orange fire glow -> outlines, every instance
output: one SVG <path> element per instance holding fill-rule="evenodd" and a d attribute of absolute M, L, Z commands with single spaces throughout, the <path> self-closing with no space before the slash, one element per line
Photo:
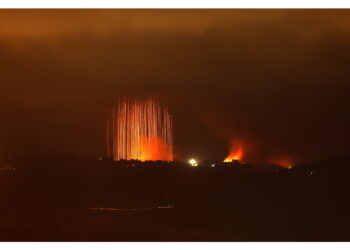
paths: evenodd
<path fill-rule="evenodd" d="M 281 167 L 290 169 L 292 168 L 292 164 L 291 160 L 287 157 L 278 157 L 271 160 L 272 163 L 277 165 Z"/>
<path fill-rule="evenodd" d="M 156 160 L 173 161 L 173 144 L 172 121 L 171 116 L 166 108 L 153 99 L 141 100 L 129 100 L 123 99 L 119 104 L 116 112 L 113 110 L 112 129 L 112 150 L 114 160 L 131 160 L 131 159 L 144 161 L 147 160 Z"/>
<path fill-rule="evenodd" d="M 236 160 L 241 161 L 243 157 L 243 149 L 242 145 L 239 141 L 235 140 L 232 143 L 230 150 L 230 154 L 224 159 L 224 162 L 233 162 L 231 161 Z"/>

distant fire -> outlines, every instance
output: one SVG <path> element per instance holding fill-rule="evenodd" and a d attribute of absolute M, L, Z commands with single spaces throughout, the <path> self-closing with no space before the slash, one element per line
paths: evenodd
<path fill-rule="evenodd" d="M 243 157 L 243 149 L 242 145 L 239 141 L 235 140 L 231 143 L 230 153 L 224 160 L 224 162 L 233 162 L 231 161 L 236 160 L 241 161 Z"/>
<path fill-rule="evenodd" d="M 291 169 L 293 167 L 292 164 L 292 163 L 288 157 L 278 157 L 271 160 L 272 163 L 277 165 L 281 167 Z"/>
<path fill-rule="evenodd" d="M 161 105 L 160 103 L 153 99 L 141 100 L 130 100 L 124 99 L 119 102 L 117 110 L 113 109 L 113 115 L 111 124 L 107 128 L 107 143 L 108 151 L 112 151 L 112 156 L 114 160 L 131 160 L 131 159 L 144 161 L 147 160 L 156 160 L 173 161 L 173 143 L 172 120 L 167 108 Z M 110 136 L 112 137 L 112 150 L 110 150 L 109 141 L 108 142 Z M 109 127 L 111 127 L 112 135 L 110 135 Z"/>

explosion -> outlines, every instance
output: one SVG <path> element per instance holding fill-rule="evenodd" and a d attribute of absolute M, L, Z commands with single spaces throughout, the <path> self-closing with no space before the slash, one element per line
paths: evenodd
<path fill-rule="evenodd" d="M 235 140 L 234 140 L 231 145 L 230 152 L 228 156 L 224 159 L 224 162 L 231 162 L 235 160 L 241 161 L 243 157 L 243 149 L 242 145 L 239 141 Z"/>
<path fill-rule="evenodd" d="M 132 100 L 122 99 L 118 104 L 117 111 L 114 107 L 111 126 L 107 125 L 107 143 L 108 151 L 110 151 L 108 139 L 109 137 L 109 128 L 112 127 L 112 156 L 114 160 L 139 160 L 143 161 L 150 160 L 156 160 L 173 161 L 173 141 L 172 120 L 171 116 L 166 107 L 162 105 L 157 101 L 153 99 L 139 100 Z"/>

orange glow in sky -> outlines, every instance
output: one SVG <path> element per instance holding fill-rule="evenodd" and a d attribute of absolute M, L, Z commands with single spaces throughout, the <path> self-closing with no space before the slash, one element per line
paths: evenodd
<path fill-rule="evenodd" d="M 292 169 L 292 164 L 291 160 L 287 157 L 283 156 L 285 157 L 278 157 L 271 160 L 271 162 L 281 167 L 290 169 L 291 167 Z"/>

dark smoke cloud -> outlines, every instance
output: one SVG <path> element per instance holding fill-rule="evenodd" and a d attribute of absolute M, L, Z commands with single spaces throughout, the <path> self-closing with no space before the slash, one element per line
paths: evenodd
<path fill-rule="evenodd" d="M 1 77 L 0 112 L 2 118 L 0 152 L 15 154 L 61 151 L 84 155 L 97 155 L 105 152 L 104 129 L 105 118 L 112 104 L 122 95 L 154 95 L 166 100 L 174 114 L 176 155 L 181 159 L 191 157 L 222 159 L 227 155 L 232 138 L 242 140 L 246 146 L 246 158 L 251 161 L 265 161 L 280 155 L 287 155 L 295 161 L 306 161 L 349 152 L 347 144 L 350 138 L 349 127 L 349 98 L 348 69 L 350 61 L 350 11 L 344 10 L 132 10 L 1 10 L 0 20 L 7 25 L 0 28 L 0 73 Z"/>

